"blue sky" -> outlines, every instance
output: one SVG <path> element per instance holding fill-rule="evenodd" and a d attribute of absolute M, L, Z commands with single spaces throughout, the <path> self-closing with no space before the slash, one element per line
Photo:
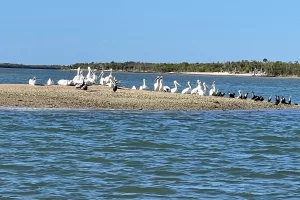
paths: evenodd
<path fill-rule="evenodd" d="M 79 62 L 119 62 L 130 61 L 153 62 L 217 62 L 245 60 L 262 60 L 266 58 L 273 61 L 300 61 L 300 1 L 296 0 L 162 0 L 25 0 L 1 1 L 0 24 L 0 63 L 4 62 L 30 64 L 71 64 Z"/>

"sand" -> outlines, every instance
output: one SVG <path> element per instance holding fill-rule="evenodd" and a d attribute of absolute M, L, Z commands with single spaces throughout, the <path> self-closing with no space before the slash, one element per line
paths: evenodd
<path fill-rule="evenodd" d="M 123 88 L 124 89 L 119 88 L 115 93 L 110 87 L 98 85 L 89 86 L 87 91 L 76 88 L 72 86 L 61 86 L 57 85 L 47 86 L 34 86 L 27 84 L 0 84 L 0 106 L 5 106 L 39 108 L 63 108 L 98 109 L 108 109 L 161 110 L 236 110 L 281 109 L 299 109 L 300 106 L 283 104 L 274 105 L 274 103 L 262 102 L 258 102 L 248 99 L 249 100 L 234 99 L 226 97 L 222 97 L 204 96 L 184 94 L 178 94 L 159 92 L 134 90 Z"/>

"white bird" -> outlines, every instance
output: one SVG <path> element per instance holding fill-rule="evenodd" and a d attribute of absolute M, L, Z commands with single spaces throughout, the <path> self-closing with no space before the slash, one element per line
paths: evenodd
<path fill-rule="evenodd" d="M 36 85 L 36 77 L 31 78 L 33 79 L 29 79 L 29 85 Z"/>
<path fill-rule="evenodd" d="M 50 77 L 47 82 L 47 85 L 54 85 L 54 83 L 52 79 Z"/>
<path fill-rule="evenodd" d="M 99 83 L 102 85 L 106 85 L 106 82 L 103 76 L 104 74 L 104 73 L 102 70 L 99 77 L 100 79 Z"/>
<path fill-rule="evenodd" d="M 115 79 L 114 81 L 111 77 L 108 84 L 108 87 L 113 88 L 117 85 L 116 84 Z"/>
<path fill-rule="evenodd" d="M 177 92 L 178 88 L 177 86 L 181 86 L 175 79 L 174 81 L 174 88 L 170 88 L 169 86 L 164 86 L 163 88 L 164 92 L 168 92 L 175 93 Z"/>
<path fill-rule="evenodd" d="M 146 82 L 144 78 L 143 80 L 143 84 L 144 85 L 140 86 L 139 90 L 147 90 L 150 89 L 146 86 Z"/>
<path fill-rule="evenodd" d="M 165 91 L 163 89 L 163 76 L 160 77 L 159 91 L 161 92 Z"/>
<path fill-rule="evenodd" d="M 174 84 L 174 88 L 171 89 L 171 93 L 176 93 L 178 89 L 177 85 L 178 86 L 181 86 L 175 79 Z"/>
<path fill-rule="evenodd" d="M 68 86 L 72 86 L 76 85 L 73 81 L 73 80 L 60 79 L 57 83 L 59 85 Z"/>
<path fill-rule="evenodd" d="M 204 82 L 203 83 L 203 91 L 204 95 L 206 95 L 206 91 L 208 88 L 207 84 Z"/>
<path fill-rule="evenodd" d="M 190 86 L 190 81 L 187 82 L 187 83 L 189 87 L 182 90 L 182 94 L 190 94 L 192 89 L 191 84 Z"/>
<path fill-rule="evenodd" d="M 94 70 L 92 71 L 89 66 L 89 70 L 88 74 L 84 79 L 86 85 L 88 86 L 92 85 L 96 83 L 97 77 L 95 74 L 96 74 L 96 70 Z"/>
<path fill-rule="evenodd" d="M 213 96 L 211 95 L 216 92 L 215 81 L 213 81 L 212 87 L 209 92 L 209 96 Z"/>
<path fill-rule="evenodd" d="M 92 74 L 91 69 L 88 65 L 88 72 L 85 78 L 86 80 L 92 78 Z"/>
<path fill-rule="evenodd" d="M 137 89 L 135 85 L 130 89 L 135 90 Z"/>
<path fill-rule="evenodd" d="M 110 74 L 104 78 L 104 79 L 106 83 L 107 84 L 108 84 L 112 77 L 112 67 L 110 70 Z"/>
<path fill-rule="evenodd" d="M 199 85 L 200 87 L 201 81 L 199 80 L 197 80 L 197 86 L 191 90 L 191 94 L 197 94 L 199 90 Z"/>
<path fill-rule="evenodd" d="M 198 88 L 198 93 L 200 96 L 204 96 L 204 91 L 201 85 L 201 80 Z"/>
<path fill-rule="evenodd" d="M 158 75 L 154 81 L 154 91 L 159 91 L 160 82 L 160 78 Z"/>
<path fill-rule="evenodd" d="M 79 82 L 79 84 L 83 82 L 84 77 L 82 73 L 82 71 L 79 66 L 77 70 L 77 74 L 78 75 L 74 76 L 73 80 L 72 80 L 74 84 L 78 84 Z"/>

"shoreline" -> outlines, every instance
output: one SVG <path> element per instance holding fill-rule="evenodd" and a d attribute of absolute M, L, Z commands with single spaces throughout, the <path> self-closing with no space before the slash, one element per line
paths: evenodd
<path fill-rule="evenodd" d="M 106 110 L 110 109 L 119 110 L 163 110 L 186 111 L 213 110 L 248 110 L 271 109 L 300 109 L 300 106 L 283 104 L 276 105 L 265 101 L 261 102 L 257 102 L 250 99 L 244 100 L 233 98 L 224 97 L 204 96 L 175 93 L 156 92 L 152 91 L 138 90 L 133 90 L 126 88 L 119 88 L 115 93 L 110 87 L 99 85 L 93 85 L 88 87 L 88 90 L 81 90 L 71 86 L 61 86 L 57 85 L 47 86 L 34 86 L 27 84 L 0 84 L 0 106 L 7 107 L 36 108 L 52 108 L 75 109 L 93 109 Z"/>
<path fill-rule="evenodd" d="M 266 77 L 266 75 L 262 74 L 255 74 L 255 75 L 252 73 L 237 73 L 221 72 L 180 72 L 180 74 L 195 75 L 200 75 L 217 76 L 233 76 L 250 77 Z"/>

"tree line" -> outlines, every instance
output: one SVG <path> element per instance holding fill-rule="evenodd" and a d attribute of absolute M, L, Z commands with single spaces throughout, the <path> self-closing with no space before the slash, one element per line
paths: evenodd
<path fill-rule="evenodd" d="M 101 62 L 81 63 L 77 63 L 70 65 L 30 65 L 14 64 L 4 63 L 0 64 L 0 67 L 16 67 L 27 68 L 50 69 L 63 69 L 67 70 L 76 69 L 79 67 L 86 70 L 88 66 L 99 71 L 112 69 L 113 71 L 136 72 L 159 72 L 163 73 L 172 72 L 176 73 L 181 72 L 226 72 L 238 74 L 239 73 L 245 73 L 262 74 L 266 76 L 300 76 L 300 65 L 298 61 L 292 62 L 270 61 L 265 58 L 261 61 L 252 60 L 252 61 L 245 60 L 232 62 L 224 62 L 202 63 L 190 63 L 186 62 L 178 63 L 159 63 L 137 62 L 132 61 L 126 62 Z"/>
<path fill-rule="evenodd" d="M 22 64 L 8 63 L 0 63 L 0 68 L 21 68 L 38 69 L 63 69 L 67 67 L 68 66 L 58 65 L 26 65 Z"/>

